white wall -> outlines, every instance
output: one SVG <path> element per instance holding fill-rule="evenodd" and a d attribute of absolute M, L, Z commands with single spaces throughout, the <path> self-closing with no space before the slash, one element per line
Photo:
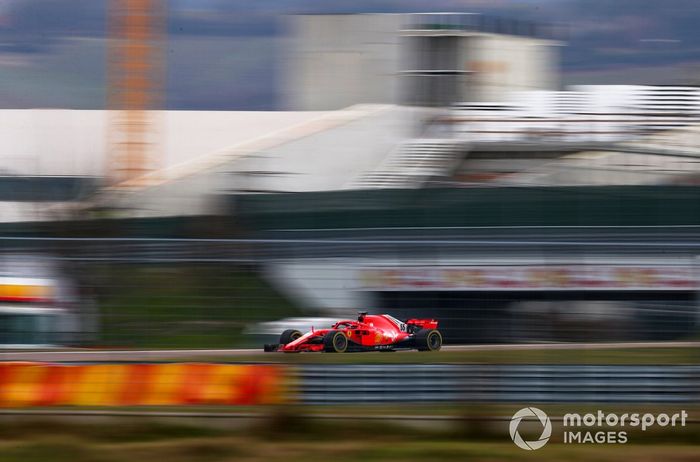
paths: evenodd
<path fill-rule="evenodd" d="M 425 110 L 396 106 L 379 106 L 367 105 L 364 116 L 345 124 L 302 137 L 244 158 L 232 165 L 231 172 L 269 172 L 269 175 L 236 175 L 235 185 L 241 189 L 263 191 L 290 192 L 336 190 L 349 187 L 353 180 L 365 172 L 374 169 L 404 140 L 410 136 L 414 124 L 423 117 Z"/>
<path fill-rule="evenodd" d="M 350 187 L 354 179 L 366 171 L 375 169 L 394 148 L 410 134 L 414 123 L 424 115 L 425 110 L 385 105 L 358 105 L 342 111 L 333 111 L 285 129 L 270 133 L 254 141 L 241 143 L 179 166 L 158 172 L 130 193 L 123 195 L 121 206 L 132 211 L 132 215 L 151 216 L 164 216 L 218 213 L 222 204 L 217 202 L 216 196 L 223 193 L 246 191 L 269 192 L 337 190 Z"/>
<path fill-rule="evenodd" d="M 356 15 L 299 15 L 289 17 L 290 45 L 285 62 L 286 74 L 283 79 L 287 107 L 292 110 L 326 110 L 339 109 L 362 103 L 399 103 L 399 81 L 398 77 L 400 53 L 399 45 L 400 37 L 398 33 L 402 16 L 391 14 L 360 14 Z"/>
<path fill-rule="evenodd" d="M 340 259 L 330 259 L 323 261 L 297 262 L 268 265 L 265 271 L 265 276 L 277 289 L 305 308 L 321 309 L 326 311 L 338 313 L 350 313 L 366 309 L 367 293 L 359 291 L 360 287 L 360 282 L 357 277 L 357 269 L 346 260 Z"/>
<path fill-rule="evenodd" d="M 103 176 L 107 162 L 107 135 L 108 111 L 81 110 L 33 109 L 29 110 L 0 110 L 0 170 L 4 173 L 31 175 L 68 175 Z M 315 112 L 238 112 L 216 111 L 169 111 L 154 113 L 154 129 L 160 133 L 159 158 L 154 160 L 154 168 L 170 167 L 236 144 L 257 138 L 294 125 L 304 123 L 323 114 Z"/>
<path fill-rule="evenodd" d="M 37 110 L 0 110 L 0 167 L 4 173 L 30 175 L 97 175 L 103 173 L 105 162 L 106 137 L 105 133 L 106 119 L 104 111 L 84 111 L 35 109 Z"/>
<path fill-rule="evenodd" d="M 467 69 L 473 72 L 469 80 L 471 86 L 470 101 L 509 101 L 510 92 L 541 89 L 554 90 L 558 89 L 558 46 L 555 42 L 523 37 L 485 34 L 468 38 Z"/>

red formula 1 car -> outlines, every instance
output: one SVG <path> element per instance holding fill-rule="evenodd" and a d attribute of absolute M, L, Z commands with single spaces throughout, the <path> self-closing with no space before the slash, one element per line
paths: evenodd
<path fill-rule="evenodd" d="M 377 315 L 369 315 L 365 312 L 360 312 L 357 320 L 342 320 L 336 323 L 329 329 L 312 330 L 303 335 L 299 330 L 290 329 L 285 331 L 281 334 L 279 344 L 265 344 L 265 351 L 295 352 L 312 351 L 336 352 L 381 351 L 404 349 L 416 349 L 422 351 L 438 351 L 442 345 L 442 334 L 437 330 L 438 322 L 433 319 L 410 319 L 403 322 L 387 314 Z"/>

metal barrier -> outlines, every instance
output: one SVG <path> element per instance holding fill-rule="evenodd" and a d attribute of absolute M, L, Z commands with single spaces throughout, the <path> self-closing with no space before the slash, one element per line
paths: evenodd
<path fill-rule="evenodd" d="M 300 381 L 300 400 L 307 404 L 376 403 L 496 402 L 539 403 L 545 402 L 612 403 L 668 403 L 697 402 L 700 398 L 700 366 L 692 365 L 654 366 L 584 365 L 447 365 L 405 364 L 401 365 L 307 365 L 299 367 Z"/>
<path fill-rule="evenodd" d="M 519 403 L 688 403 L 700 400 L 700 365 L 647 366 L 577 365 L 441 365 L 432 364 L 374 365 L 280 365 L 201 363 L 56 363 L 0 362 L 0 407 L 111 406 L 261 405 L 295 403 L 319 405 L 336 404 L 445 403 L 486 402 Z"/>

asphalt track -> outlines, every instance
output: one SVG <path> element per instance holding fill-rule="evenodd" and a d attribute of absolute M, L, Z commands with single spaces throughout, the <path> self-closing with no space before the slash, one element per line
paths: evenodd
<path fill-rule="evenodd" d="M 273 356 L 283 353 L 266 353 L 260 349 L 200 349 L 178 350 L 106 350 L 84 349 L 37 350 L 7 351 L 0 352 L 0 361 L 41 361 L 64 362 L 97 361 L 160 361 L 203 358 L 224 360 L 233 359 L 238 356 L 260 355 Z M 447 345 L 442 347 L 443 351 L 493 351 L 516 350 L 591 350 L 614 349 L 653 348 L 700 348 L 700 341 L 686 341 L 684 342 L 633 342 L 611 343 L 548 343 L 514 344 L 462 345 Z M 421 354 L 415 350 L 397 352 L 397 354 Z M 378 354 L 376 353 L 350 353 L 354 354 Z"/>

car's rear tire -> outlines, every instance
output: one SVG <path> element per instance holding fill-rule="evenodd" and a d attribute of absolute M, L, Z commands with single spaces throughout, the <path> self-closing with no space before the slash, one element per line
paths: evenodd
<path fill-rule="evenodd" d="M 282 345 L 285 345 L 297 339 L 303 335 L 300 331 L 293 329 L 288 329 L 283 332 L 280 337 L 280 342 L 278 342 Z"/>
<path fill-rule="evenodd" d="M 349 341 L 346 335 L 341 331 L 331 331 L 324 335 L 323 341 L 324 347 L 324 351 L 329 352 L 339 353 L 343 353 L 347 350 Z"/>
<path fill-rule="evenodd" d="M 415 340 L 416 348 L 420 351 L 436 351 L 440 350 L 442 343 L 442 336 L 440 332 L 436 329 L 422 329 L 415 334 Z"/>

